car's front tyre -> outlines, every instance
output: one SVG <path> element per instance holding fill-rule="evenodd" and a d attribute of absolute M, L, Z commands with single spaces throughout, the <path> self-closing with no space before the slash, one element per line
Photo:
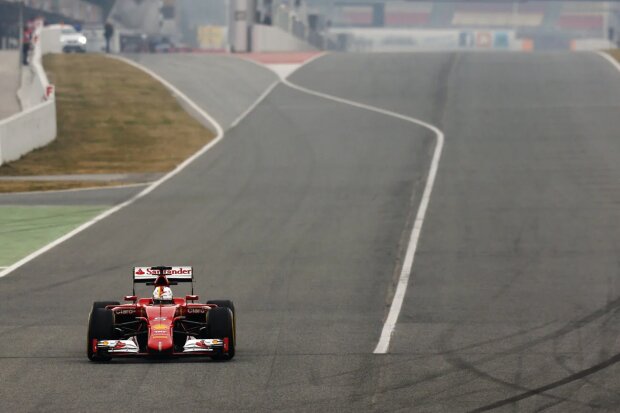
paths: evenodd
<path fill-rule="evenodd" d="M 207 319 L 208 329 L 208 337 L 204 338 L 212 338 L 227 339 L 228 343 L 228 349 L 227 353 L 211 357 L 215 360 L 231 360 L 235 354 L 235 330 L 233 313 L 228 307 L 217 307 L 209 310 Z"/>
<path fill-rule="evenodd" d="M 112 311 L 104 308 L 96 308 L 94 305 L 89 317 L 87 336 L 87 355 L 90 361 L 109 361 L 111 357 L 97 354 L 95 344 L 95 340 L 113 339 L 114 315 Z"/>

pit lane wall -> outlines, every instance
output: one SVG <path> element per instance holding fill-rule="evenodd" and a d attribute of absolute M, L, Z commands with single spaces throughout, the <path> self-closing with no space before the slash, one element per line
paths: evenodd
<path fill-rule="evenodd" d="M 56 109 L 53 86 L 49 82 L 42 66 L 42 55 L 41 40 L 43 24 L 43 20 L 37 20 L 32 40 L 33 46 L 30 58 L 30 65 L 23 67 L 21 87 L 17 93 L 22 107 L 22 112 L 0 121 L 0 165 L 17 159 L 35 149 L 47 145 L 55 139 L 57 134 Z"/>

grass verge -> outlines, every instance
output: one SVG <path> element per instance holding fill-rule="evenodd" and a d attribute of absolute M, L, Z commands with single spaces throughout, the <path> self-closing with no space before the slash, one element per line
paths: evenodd
<path fill-rule="evenodd" d="M 156 173 L 169 171 L 213 138 L 213 134 L 185 112 L 168 90 L 145 73 L 120 61 L 96 54 L 76 55 L 57 54 L 44 56 L 44 65 L 51 82 L 56 86 L 58 137 L 50 145 L 32 152 L 16 161 L 0 166 L 0 176 L 120 173 Z M 84 187 L 85 182 L 71 182 L 43 184 L 32 182 L 32 188 L 54 189 Z M 0 191 L 24 190 L 24 181 L 18 184 L 1 184 Z M 102 183 L 93 183 L 88 186 L 98 186 Z"/>
<path fill-rule="evenodd" d="M 107 208 L 103 206 L 27 206 L 0 206 L 0 243 L 3 247 L 0 251 L 0 266 L 8 266 L 34 251 L 63 235 Z"/>

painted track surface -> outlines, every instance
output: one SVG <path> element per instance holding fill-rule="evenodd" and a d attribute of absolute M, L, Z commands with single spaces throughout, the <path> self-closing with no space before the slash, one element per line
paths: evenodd
<path fill-rule="evenodd" d="M 403 233 L 423 185 L 434 140 L 424 129 L 396 119 L 325 100 L 280 86 L 210 152 L 146 197 L 38 258 L 4 279 L 0 327 L 0 394 L 9 410 L 108 411 L 114 409 L 256 410 L 333 411 L 466 411 L 488 406 L 504 411 L 613 411 L 618 404 L 618 273 L 620 144 L 617 139 L 620 75 L 599 57 L 587 54 L 388 54 L 384 55 L 333 55 L 314 61 L 291 78 L 303 86 L 389 109 L 437 124 L 446 134 L 446 146 L 405 303 L 388 356 L 371 355 L 384 317 Z M 239 350 L 233 363 L 187 362 L 159 363 L 132 362 L 92 365 L 84 358 L 85 317 L 92 300 L 121 296 L 129 286 L 129 266 L 151 262 L 193 263 L 201 276 L 198 287 L 212 298 L 231 296 L 239 309 Z M 184 62 L 187 86 L 200 95 L 200 62 Z M 168 64 L 163 57 L 148 64 L 161 74 Z"/>

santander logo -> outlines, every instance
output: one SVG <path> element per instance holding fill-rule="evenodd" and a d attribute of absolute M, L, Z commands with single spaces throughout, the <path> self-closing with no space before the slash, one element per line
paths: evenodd
<path fill-rule="evenodd" d="M 168 270 L 164 271 L 164 275 L 174 275 L 191 274 L 191 270 L 187 268 L 181 268 L 183 267 L 179 268 L 173 268 L 172 270 Z M 155 270 L 147 269 L 147 273 L 151 275 L 160 275 L 160 271 L 159 270 Z"/>
<path fill-rule="evenodd" d="M 192 267 L 174 267 L 170 270 L 166 270 L 163 275 L 168 276 L 190 276 L 191 278 L 192 272 Z M 143 277 L 154 276 L 162 275 L 159 270 L 155 270 L 148 267 L 134 267 L 134 275 Z"/>

